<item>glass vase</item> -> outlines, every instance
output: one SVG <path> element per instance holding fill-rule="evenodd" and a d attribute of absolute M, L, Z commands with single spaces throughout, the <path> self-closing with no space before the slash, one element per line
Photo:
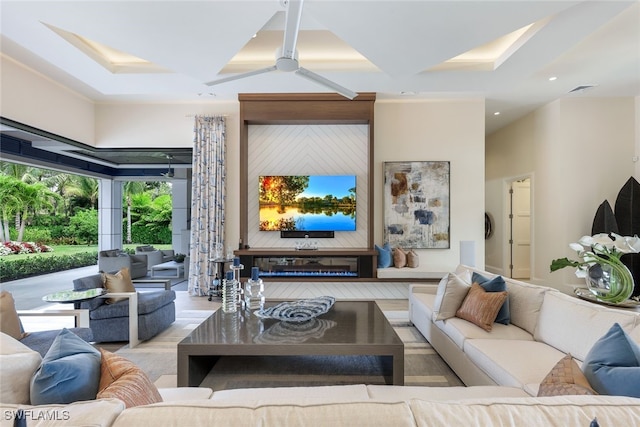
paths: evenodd
<path fill-rule="evenodd" d="M 622 303 L 631 297 L 634 289 L 634 282 L 633 277 L 629 269 L 616 258 L 610 258 L 604 262 L 596 263 L 589 267 L 586 279 L 586 283 L 589 290 L 599 301 L 615 304 Z"/>

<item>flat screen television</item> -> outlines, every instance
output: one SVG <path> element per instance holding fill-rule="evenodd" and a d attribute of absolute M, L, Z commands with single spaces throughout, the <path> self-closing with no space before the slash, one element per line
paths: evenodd
<path fill-rule="evenodd" d="M 356 175 L 287 175 L 271 176 L 259 176 L 259 231 L 356 231 Z"/>

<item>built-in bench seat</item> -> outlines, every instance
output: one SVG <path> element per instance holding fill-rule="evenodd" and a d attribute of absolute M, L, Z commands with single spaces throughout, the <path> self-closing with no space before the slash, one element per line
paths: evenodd
<path fill-rule="evenodd" d="M 383 268 L 377 268 L 377 279 L 395 279 L 430 280 L 440 280 L 447 273 L 439 271 L 434 271 L 426 266 L 424 267 L 420 266 L 415 268 L 406 267 L 400 268 L 393 267 Z"/>

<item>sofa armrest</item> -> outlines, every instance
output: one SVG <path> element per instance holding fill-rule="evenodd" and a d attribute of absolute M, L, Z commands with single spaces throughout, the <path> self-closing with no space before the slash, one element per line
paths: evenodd
<path fill-rule="evenodd" d="M 18 310 L 17 312 L 19 317 L 48 317 L 50 316 L 65 317 L 74 316 L 75 327 L 89 327 L 89 310 L 83 309 L 61 309 L 59 310 L 44 310 L 40 311 L 30 310 Z"/>
<path fill-rule="evenodd" d="M 99 298 L 125 297 L 129 299 L 129 348 L 133 348 L 139 344 L 138 329 L 138 296 L 137 292 L 110 292 L 98 297 Z"/>

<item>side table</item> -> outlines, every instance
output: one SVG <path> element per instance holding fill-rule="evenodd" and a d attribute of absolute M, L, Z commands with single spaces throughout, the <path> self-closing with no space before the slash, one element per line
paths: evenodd
<path fill-rule="evenodd" d="M 104 288 L 95 288 L 80 291 L 72 290 L 65 290 L 49 294 L 42 297 L 43 301 L 51 303 L 77 303 L 99 297 L 107 293 Z M 89 327 L 89 312 L 85 309 L 76 309 L 68 310 L 64 310 L 46 310 L 42 312 L 32 311 L 26 312 L 22 312 L 21 315 L 26 316 L 36 316 L 44 314 L 48 316 L 69 316 L 73 315 L 75 318 L 75 327 Z"/>

